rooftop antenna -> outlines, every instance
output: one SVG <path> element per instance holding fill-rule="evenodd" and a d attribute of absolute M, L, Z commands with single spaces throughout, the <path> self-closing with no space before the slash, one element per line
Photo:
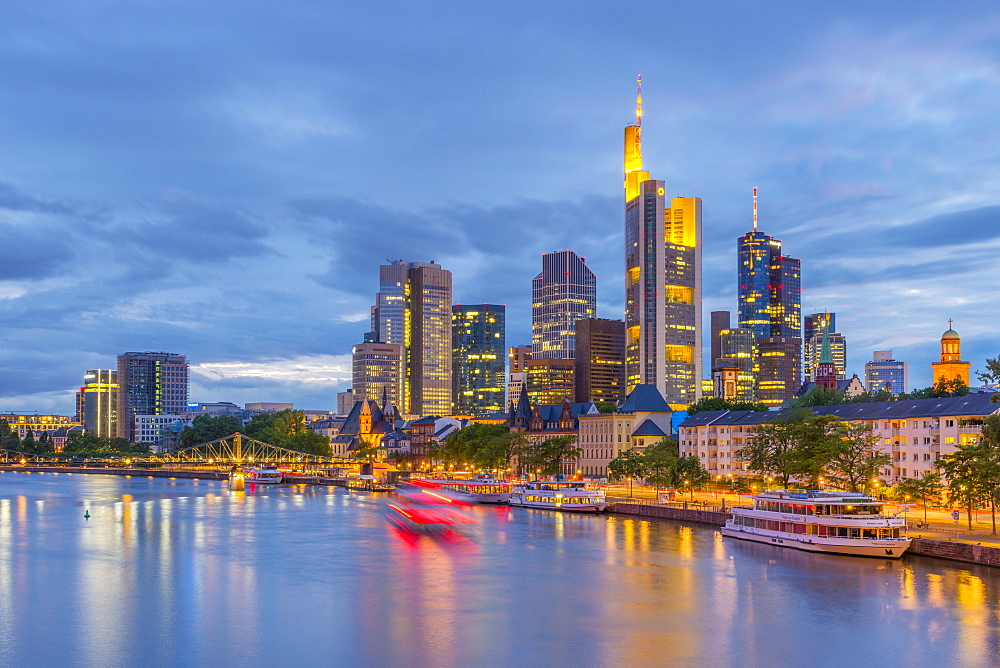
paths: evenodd
<path fill-rule="evenodd" d="M 637 90 L 636 113 L 636 126 L 641 128 L 642 108 L 642 85 L 641 72 L 637 78 Z"/>
<path fill-rule="evenodd" d="M 754 231 L 757 231 L 758 220 L 757 199 L 757 189 L 756 185 L 753 189 L 753 227 Z"/>

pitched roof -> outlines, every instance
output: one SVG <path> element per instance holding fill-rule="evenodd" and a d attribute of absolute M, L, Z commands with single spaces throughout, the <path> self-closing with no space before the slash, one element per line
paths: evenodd
<path fill-rule="evenodd" d="M 632 436 L 643 436 L 658 437 L 662 438 L 668 435 L 657 425 L 651 419 L 645 419 L 632 434 Z"/>
<path fill-rule="evenodd" d="M 654 412 L 672 412 L 669 406 L 655 386 L 650 384 L 638 384 L 627 397 L 625 402 L 618 410 L 619 413 Z"/>

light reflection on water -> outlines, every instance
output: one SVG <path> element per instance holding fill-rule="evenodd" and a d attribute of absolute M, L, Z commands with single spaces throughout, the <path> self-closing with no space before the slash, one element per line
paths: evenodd
<path fill-rule="evenodd" d="M 402 533 L 384 522 L 381 497 L 305 485 L 229 492 L 222 482 L 0 472 L 0 665 L 127 666 L 249 664 L 456 666 L 577 665 L 842 666 L 996 665 L 1000 646 L 1000 571 L 909 556 L 900 562 L 832 557 L 725 539 L 712 529 L 619 516 L 586 516 L 494 507 L 471 508 L 480 521 L 465 536 L 427 537 Z"/>

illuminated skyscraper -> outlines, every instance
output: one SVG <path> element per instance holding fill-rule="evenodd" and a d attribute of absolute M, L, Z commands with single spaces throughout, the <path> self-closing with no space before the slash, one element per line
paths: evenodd
<path fill-rule="evenodd" d="M 593 318 L 576 322 L 576 355 L 574 362 L 575 402 L 580 403 L 590 402 L 619 404 L 625 400 L 625 374 L 624 361 L 625 347 L 625 329 L 623 321 Z"/>
<path fill-rule="evenodd" d="M 757 349 L 752 330 L 745 328 L 730 328 L 721 330 L 719 334 L 721 360 L 727 360 L 736 367 L 736 378 L 735 399 L 742 401 L 757 401 L 756 385 Z"/>
<path fill-rule="evenodd" d="M 95 369 L 86 371 L 84 378 L 84 386 L 80 387 L 79 396 L 78 419 L 82 422 L 86 431 L 99 437 L 114 437 L 118 436 L 117 427 L 117 418 L 119 387 L 117 380 L 117 370 Z"/>
<path fill-rule="evenodd" d="M 542 255 L 542 271 L 532 280 L 532 359 L 573 359 L 575 348 L 575 324 L 578 320 L 596 317 L 596 276 L 586 265 L 585 260 L 570 250 L 566 250 Z"/>
<path fill-rule="evenodd" d="M 135 422 L 136 415 L 150 416 L 180 414 L 186 410 L 188 398 L 188 363 L 185 356 L 164 352 L 129 352 L 118 356 L 117 361 L 118 400 L 117 405 L 117 435 L 137 443 L 138 439 Z"/>
<path fill-rule="evenodd" d="M 811 382 L 816 381 L 816 374 L 821 356 L 824 334 L 828 334 L 830 353 L 834 364 L 836 377 L 843 380 L 846 376 L 846 369 L 847 347 L 846 337 L 835 331 L 835 313 L 817 313 L 804 316 L 804 344 L 803 348 L 804 372 L 804 382 Z"/>
<path fill-rule="evenodd" d="M 700 198 L 674 198 L 667 209 L 664 182 L 650 179 L 649 172 L 642 169 L 641 140 L 642 99 L 640 86 L 637 102 L 636 123 L 626 126 L 624 153 L 625 190 L 626 376 L 628 392 L 640 384 L 653 384 L 674 409 L 684 409 L 700 396 L 702 376 L 701 328 L 701 270 L 702 204 Z"/>
<path fill-rule="evenodd" d="M 894 360 L 892 350 L 873 351 L 873 360 L 865 363 L 865 387 L 868 392 L 873 394 L 885 390 L 894 395 L 898 395 L 907 391 L 908 385 L 908 366 L 906 362 Z"/>
<path fill-rule="evenodd" d="M 345 413 L 350 411 L 356 401 L 365 400 L 380 402 L 385 398 L 395 406 L 400 406 L 403 400 L 403 390 L 405 383 L 405 348 L 400 344 L 377 342 L 374 332 L 366 336 L 366 341 L 352 347 L 352 400 Z"/>
<path fill-rule="evenodd" d="M 763 233 L 757 229 L 757 189 L 754 188 L 753 230 L 738 239 L 738 325 L 753 331 L 758 350 L 758 400 L 769 405 L 779 405 L 785 400 L 796 397 L 801 385 L 801 365 L 802 343 L 800 260 L 783 255 L 781 241 Z"/>
<path fill-rule="evenodd" d="M 478 414 L 506 411 L 505 402 L 505 305 L 492 304 L 476 305 L 454 305 L 452 309 L 453 363 L 453 392 L 454 412 L 461 414 Z"/>
<path fill-rule="evenodd" d="M 400 407 L 404 415 L 446 415 L 452 412 L 452 348 L 451 341 L 452 273 L 435 263 L 411 262 L 397 260 L 380 267 L 380 288 L 372 314 L 372 330 L 377 333 L 380 342 L 404 345 L 406 358 L 403 397 Z"/>

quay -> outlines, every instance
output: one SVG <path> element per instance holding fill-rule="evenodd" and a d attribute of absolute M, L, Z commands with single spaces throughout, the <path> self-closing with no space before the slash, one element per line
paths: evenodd
<path fill-rule="evenodd" d="M 229 475 L 228 471 L 192 469 L 143 468 L 125 467 L 48 466 L 18 465 L 0 465 L 0 471 L 47 473 L 92 474 L 158 478 L 175 478 L 217 480 L 227 480 Z M 293 481 L 287 484 L 313 484 L 329 486 L 346 486 L 346 479 L 315 476 Z"/>

